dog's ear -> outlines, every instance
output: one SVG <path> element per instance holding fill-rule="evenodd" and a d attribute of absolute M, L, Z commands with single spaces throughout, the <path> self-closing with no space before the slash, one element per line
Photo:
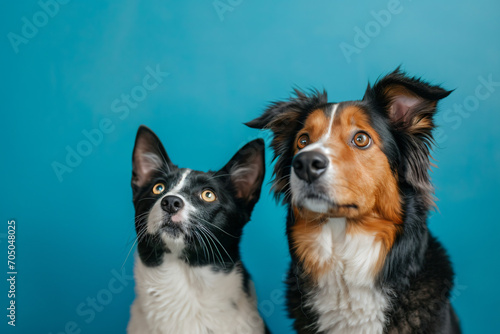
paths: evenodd
<path fill-rule="evenodd" d="M 297 121 L 302 114 L 313 106 L 320 104 L 326 104 L 327 100 L 326 92 L 313 91 L 311 95 L 309 95 L 297 89 L 293 89 L 296 96 L 284 101 L 279 101 L 271 103 L 261 116 L 249 122 L 245 123 L 249 127 L 257 129 L 269 129 L 274 132 L 275 137 L 283 141 L 289 138 L 295 127 Z"/>
<path fill-rule="evenodd" d="M 287 187 L 289 181 L 287 177 L 290 172 L 291 161 L 293 154 L 295 135 L 302 125 L 300 122 L 309 113 L 315 109 L 327 104 L 327 96 L 326 92 L 312 91 L 309 95 L 295 88 L 294 92 L 296 96 L 286 101 L 280 101 L 272 103 L 264 112 L 261 116 L 249 122 L 245 123 L 248 127 L 259 129 L 270 129 L 273 133 L 273 138 L 271 145 L 274 151 L 274 155 L 273 160 L 277 160 L 273 171 L 274 177 L 273 188 L 276 198 L 286 191 Z"/>
<path fill-rule="evenodd" d="M 428 170 L 430 166 L 429 155 L 433 139 L 432 131 L 435 127 L 434 120 L 438 101 L 448 96 L 453 91 L 448 91 L 438 86 L 433 85 L 414 77 L 409 77 L 398 68 L 393 72 L 379 80 L 373 87 L 368 86 L 363 100 L 373 104 L 383 111 L 387 116 L 397 143 L 400 148 L 401 160 L 398 167 L 398 171 L 410 185 L 427 191 L 432 190 L 429 179 Z"/>
<path fill-rule="evenodd" d="M 236 197 L 242 200 L 247 206 L 251 210 L 260 197 L 261 189 L 265 174 L 265 142 L 261 139 L 257 139 L 248 143 L 235 154 L 231 159 L 217 174 L 222 175 L 228 175 L 231 183 L 235 190 Z"/>
<path fill-rule="evenodd" d="M 161 142 L 154 132 L 144 125 L 141 125 L 138 130 L 134 147 L 132 161 L 133 168 L 132 179 L 132 186 L 134 190 L 147 184 L 151 179 L 154 172 L 164 167 L 170 169 L 174 167 L 167 154 Z"/>
<path fill-rule="evenodd" d="M 439 86 L 431 85 L 418 78 L 413 77 L 409 77 L 398 68 L 396 70 L 378 81 L 372 88 L 369 85 L 365 94 L 364 100 L 370 100 L 385 110 L 393 126 L 399 130 L 404 131 L 417 136 L 432 137 L 431 131 L 434 128 L 433 117 L 436 111 L 438 101 L 448 96 L 452 91 L 445 90 Z"/>

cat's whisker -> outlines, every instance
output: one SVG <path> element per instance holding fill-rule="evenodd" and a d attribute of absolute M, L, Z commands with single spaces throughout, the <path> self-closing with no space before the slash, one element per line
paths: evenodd
<path fill-rule="evenodd" d="M 218 256 L 219 262 L 224 269 L 226 269 L 225 262 L 221 253 L 219 249 L 215 243 L 214 237 L 212 233 L 208 229 L 201 225 L 199 226 L 203 229 L 201 230 L 205 230 L 207 237 L 209 237 L 218 253 Z M 217 241 L 218 243 L 218 240 Z M 220 242 L 219 243 L 220 245 Z"/>
<path fill-rule="evenodd" d="M 206 234 L 203 230 L 199 229 L 199 226 L 197 226 L 202 236 L 205 236 L 207 243 L 210 248 L 211 253 L 212 255 L 213 261 L 215 264 L 215 254 L 211 244 L 210 240 Z M 208 247 L 207 250 L 208 252 Z"/>
<path fill-rule="evenodd" d="M 218 239 L 213 233 L 213 232 L 209 230 L 205 227 L 204 227 L 210 234 L 215 240 L 216 241 L 217 241 L 229 258 L 234 265 L 234 262 L 230 255 L 229 254 L 226 249 Z"/>
<path fill-rule="evenodd" d="M 220 227 L 200 217 L 194 216 L 195 220 L 200 220 L 218 229 L 229 236 L 234 238 L 238 238 L 238 237 L 231 234 L 226 231 Z"/>

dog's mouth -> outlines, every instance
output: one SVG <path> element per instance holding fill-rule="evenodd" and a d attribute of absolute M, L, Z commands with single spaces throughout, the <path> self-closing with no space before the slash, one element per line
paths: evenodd
<path fill-rule="evenodd" d="M 353 203 L 339 203 L 334 201 L 328 196 L 322 193 L 314 193 L 310 192 L 303 194 L 298 198 L 294 199 L 294 205 L 301 209 L 305 209 L 317 213 L 332 215 L 334 215 L 346 213 L 352 210 L 358 210 L 358 206 Z"/>
<path fill-rule="evenodd" d="M 328 190 L 325 185 L 316 183 L 310 184 L 297 179 L 297 178 L 292 177 L 291 184 L 292 204 L 299 209 L 311 212 L 317 214 L 323 214 L 329 216 L 348 216 L 355 215 L 358 210 L 358 206 L 354 203 L 337 201 L 330 195 Z"/>

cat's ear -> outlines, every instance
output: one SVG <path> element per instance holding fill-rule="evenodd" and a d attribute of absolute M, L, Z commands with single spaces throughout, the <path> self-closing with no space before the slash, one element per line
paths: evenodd
<path fill-rule="evenodd" d="M 259 199 L 262 185 L 265 174 L 265 142 L 261 139 L 257 139 L 248 143 L 236 153 L 228 163 L 218 172 L 228 175 L 231 183 L 235 190 L 235 196 L 241 199 L 252 208 Z"/>
<path fill-rule="evenodd" d="M 158 137 L 148 127 L 141 125 L 138 130 L 135 143 L 132 160 L 133 169 L 132 178 L 132 185 L 133 189 L 146 185 L 151 179 L 154 172 L 165 167 L 168 170 L 174 167 Z"/>

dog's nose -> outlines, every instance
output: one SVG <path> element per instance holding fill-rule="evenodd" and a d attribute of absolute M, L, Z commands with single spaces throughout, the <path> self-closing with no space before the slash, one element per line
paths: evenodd
<path fill-rule="evenodd" d="M 318 152 L 312 151 L 304 152 L 297 155 L 293 158 L 292 166 L 296 175 L 301 179 L 309 183 L 311 183 L 320 177 L 326 170 L 328 166 L 329 162 L 328 158 L 324 155 Z"/>
<path fill-rule="evenodd" d="M 183 200 L 179 197 L 170 195 L 165 197 L 161 200 L 161 206 L 163 210 L 171 214 L 174 214 L 183 208 L 184 204 Z"/>

